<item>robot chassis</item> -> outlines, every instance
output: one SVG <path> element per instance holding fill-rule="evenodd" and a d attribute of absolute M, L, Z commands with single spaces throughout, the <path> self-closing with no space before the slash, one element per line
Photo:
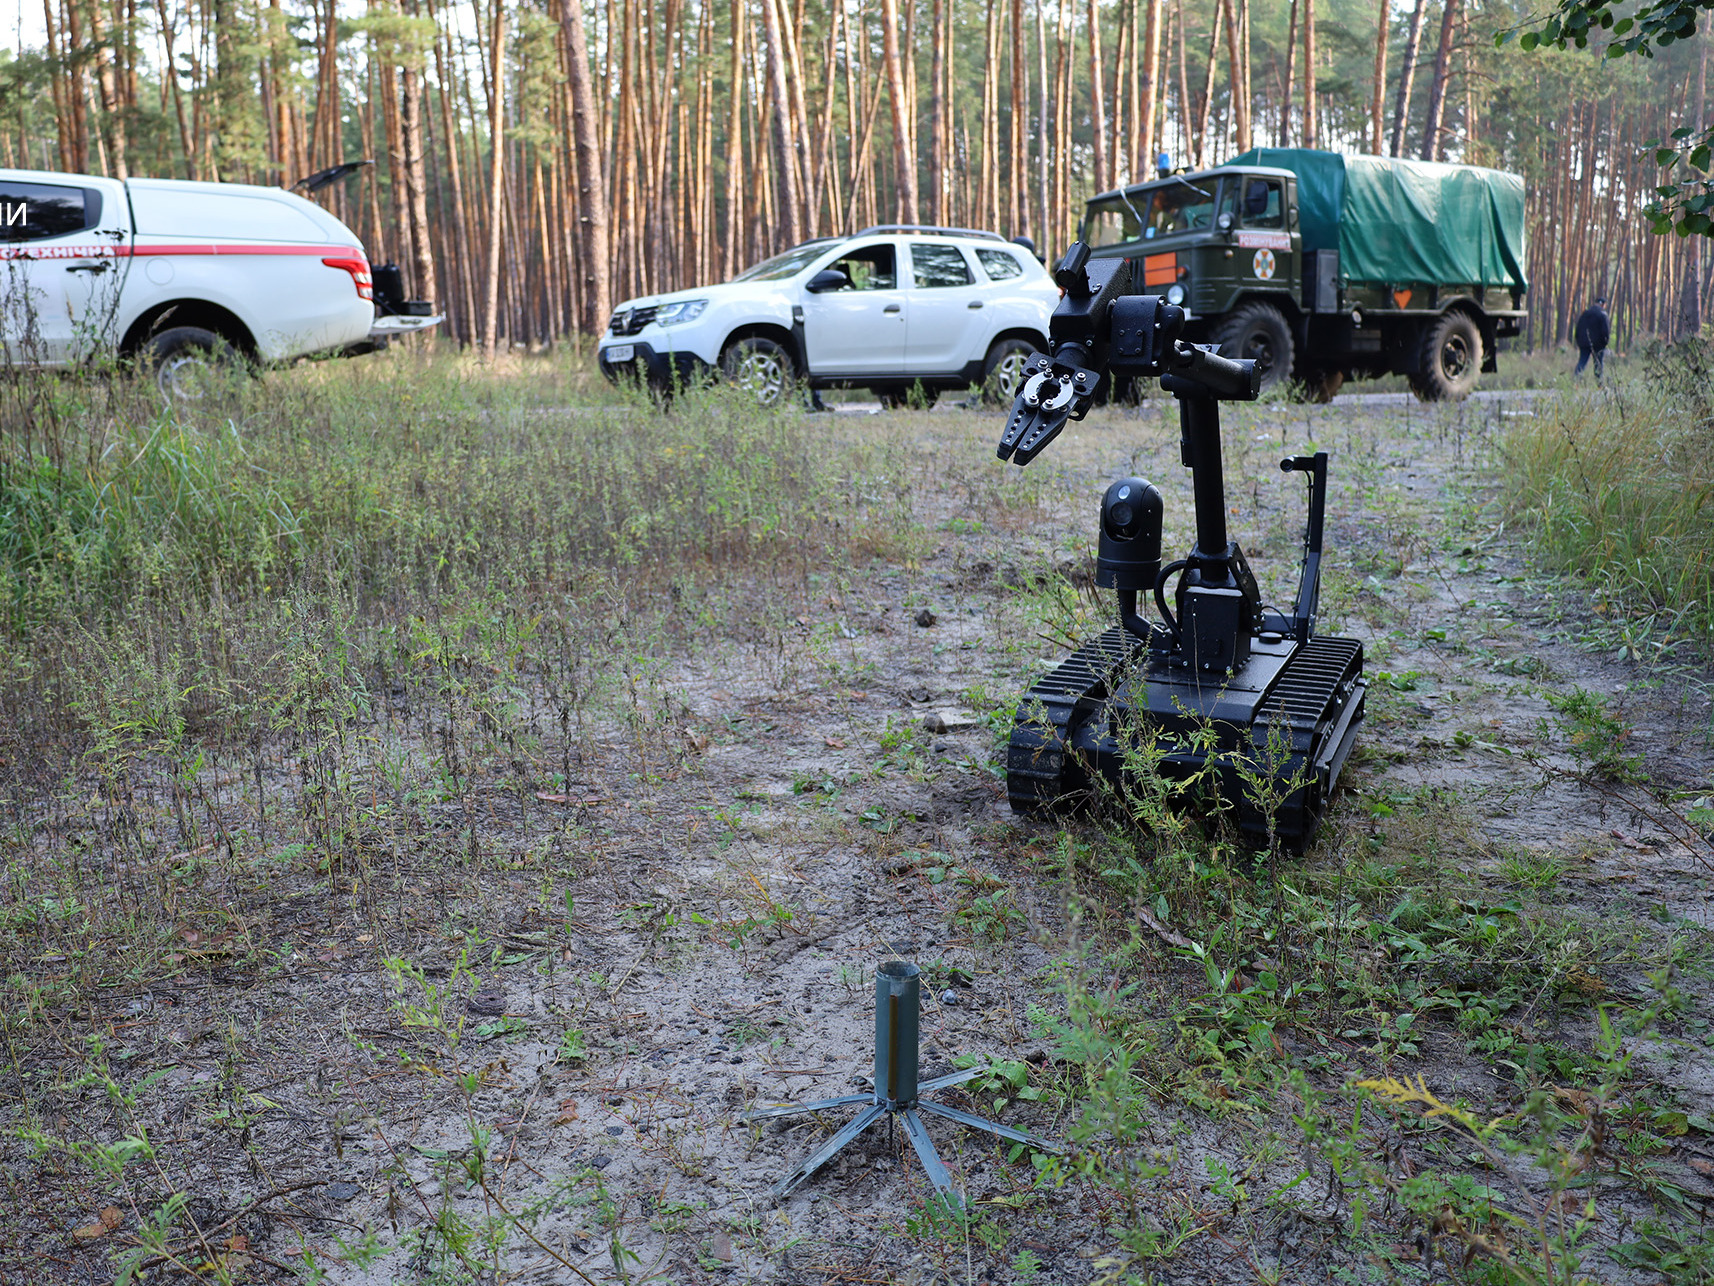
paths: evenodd
<path fill-rule="evenodd" d="M 1309 485 L 1304 554 L 1296 598 L 1289 616 L 1265 609 L 1244 552 L 1227 535 L 1219 402 L 1255 399 L 1261 378 L 1255 363 L 1182 341 L 1185 312 L 1156 296 L 1131 293 L 1128 261 L 1091 258 L 1088 245 L 1077 241 L 1054 271 L 1064 294 L 1050 321 L 1052 355 L 1032 358 L 998 446 L 998 457 L 1026 466 L 1074 419 L 1084 418 L 1109 376 L 1157 377 L 1179 403 L 1182 461 L 1192 472 L 1197 538 L 1187 557 L 1162 566 L 1162 497 L 1152 484 L 1135 476 L 1111 484 L 1102 500 L 1096 585 L 1117 592 L 1118 623 L 1076 649 L 1030 688 L 1020 705 L 1007 752 L 1007 791 L 1016 812 L 1061 811 L 1089 798 L 1099 778 L 1123 793 L 1145 738 L 1154 744 L 1143 760 L 1167 781 L 1213 780 L 1249 845 L 1301 852 L 1316 830 L 1363 718 L 1366 689 L 1360 640 L 1316 633 L 1328 462 L 1326 452 L 1282 459 L 1281 470 L 1305 474 Z M 1152 595 L 1159 622 L 1139 616 L 1139 595 Z"/>

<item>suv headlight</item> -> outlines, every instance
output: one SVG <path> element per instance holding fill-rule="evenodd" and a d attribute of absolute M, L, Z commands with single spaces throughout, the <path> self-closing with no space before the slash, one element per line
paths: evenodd
<path fill-rule="evenodd" d="M 694 300 L 673 302 L 660 306 L 654 318 L 655 324 L 665 327 L 691 322 L 698 318 L 707 306 L 708 300 Z"/>

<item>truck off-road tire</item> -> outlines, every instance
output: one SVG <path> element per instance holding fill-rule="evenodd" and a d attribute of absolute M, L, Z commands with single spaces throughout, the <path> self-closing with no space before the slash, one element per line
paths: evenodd
<path fill-rule="evenodd" d="M 759 406 L 770 407 L 779 405 L 789 396 L 797 378 L 796 364 L 789 351 L 781 344 L 764 336 L 751 336 L 736 341 L 726 347 L 721 357 L 721 367 L 727 379 L 736 385 L 753 393 Z"/>
<path fill-rule="evenodd" d="M 989 405 L 1010 406 L 1023 382 L 1023 368 L 1036 351 L 1035 346 L 1026 341 L 1014 338 L 999 340 L 992 345 L 985 359 L 982 392 L 983 401 Z"/>
<path fill-rule="evenodd" d="M 1265 389 L 1288 380 L 1294 364 L 1295 346 L 1290 326 L 1278 308 L 1268 303 L 1250 302 L 1241 306 L 1228 316 L 1213 333 L 1222 356 L 1237 359 L 1254 359 L 1261 371 L 1261 386 Z"/>
<path fill-rule="evenodd" d="M 1475 322 L 1467 313 L 1455 311 L 1442 315 L 1427 327 L 1422 337 L 1421 372 L 1410 377 L 1410 384 L 1417 397 L 1424 402 L 1464 400 L 1477 386 L 1483 355 L 1483 340 Z"/>
<path fill-rule="evenodd" d="M 221 336 L 201 327 L 184 326 L 167 329 L 151 337 L 141 353 L 145 367 L 165 400 L 172 406 L 203 401 L 216 389 L 230 385 L 234 375 L 244 372 L 248 365 L 243 355 Z"/>

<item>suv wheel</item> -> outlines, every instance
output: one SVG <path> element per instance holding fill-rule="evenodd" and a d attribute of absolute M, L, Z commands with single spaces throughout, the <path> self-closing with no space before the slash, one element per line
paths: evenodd
<path fill-rule="evenodd" d="M 1024 367 L 1037 350 L 1034 345 L 1020 339 L 1004 339 L 996 342 L 989 350 L 984 365 L 983 400 L 988 404 L 1010 406 L 1023 382 Z"/>
<path fill-rule="evenodd" d="M 215 388 L 231 380 L 231 374 L 244 368 L 243 356 L 218 334 L 200 327 L 182 326 L 162 331 L 151 338 L 144 350 L 145 362 L 160 393 L 171 406 L 203 401 Z"/>
<path fill-rule="evenodd" d="M 1426 402 L 1462 400 L 1475 390 L 1478 381 L 1483 351 L 1482 335 L 1468 313 L 1450 312 L 1435 320 L 1424 332 L 1422 342 L 1421 373 L 1410 377 L 1410 384 L 1419 399 Z"/>
<path fill-rule="evenodd" d="M 779 405 L 785 400 L 796 378 L 796 367 L 789 351 L 777 341 L 761 336 L 750 336 L 730 344 L 722 353 L 721 366 L 727 379 L 753 394 L 759 406 L 770 407 Z"/>
<path fill-rule="evenodd" d="M 1278 308 L 1268 303 L 1249 302 L 1236 309 L 1216 330 L 1214 337 L 1222 355 L 1230 358 L 1255 360 L 1261 372 L 1261 385 L 1264 389 L 1281 383 L 1289 377 L 1294 363 L 1295 347 L 1290 327 Z"/>

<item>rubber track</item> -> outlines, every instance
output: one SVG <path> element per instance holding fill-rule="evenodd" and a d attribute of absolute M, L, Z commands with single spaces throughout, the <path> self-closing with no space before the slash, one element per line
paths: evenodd
<path fill-rule="evenodd" d="M 1146 646 L 1117 623 L 1079 647 L 1033 685 L 1023 696 L 1007 751 L 1007 790 L 1014 811 L 1034 812 L 1050 807 L 1074 789 L 1065 778 L 1065 744 L 1070 723 L 1080 702 L 1097 699 L 1109 692 L 1112 674 L 1132 661 Z"/>
<path fill-rule="evenodd" d="M 1313 637 L 1291 657 L 1265 702 L 1253 734 L 1258 748 L 1266 747 L 1272 718 L 1283 712 L 1289 726 L 1290 748 L 1299 755 L 1310 755 L 1318 726 L 1326 719 L 1341 682 L 1354 675 L 1362 644 L 1356 639 L 1333 636 Z"/>

